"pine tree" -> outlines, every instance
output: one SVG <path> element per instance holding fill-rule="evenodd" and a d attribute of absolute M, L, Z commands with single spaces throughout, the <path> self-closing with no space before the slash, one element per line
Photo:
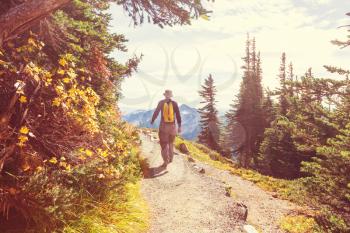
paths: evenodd
<path fill-rule="evenodd" d="M 293 64 L 291 61 L 288 67 L 287 84 L 287 93 L 290 98 L 293 98 L 294 94 L 294 69 Z"/>
<path fill-rule="evenodd" d="M 226 144 L 231 145 L 227 148 L 235 148 L 239 153 L 239 161 L 242 166 L 247 167 L 252 166 L 257 163 L 257 154 L 259 146 L 261 142 L 265 126 L 264 113 L 262 108 L 263 100 L 263 92 L 261 83 L 262 77 L 260 53 L 256 53 L 256 49 L 255 38 L 251 41 L 248 36 L 246 43 L 246 54 L 243 58 L 244 64 L 242 67 L 243 71 L 243 78 L 237 99 L 226 114 L 226 118 L 228 119 L 228 125 L 226 134 Z M 237 142 L 233 141 L 235 133 L 231 131 L 238 128 L 245 130 L 241 135 L 245 142 L 237 146 Z"/>
<path fill-rule="evenodd" d="M 287 114 L 288 104 L 288 99 L 287 80 L 286 61 L 286 54 L 284 53 L 282 53 L 279 76 L 281 88 L 280 93 L 279 99 L 280 97 L 279 110 L 279 114 L 283 116 L 284 116 Z"/>
<path fill-rule="evenodd" d="M 220 133 L 218 115 L 217 117 L 218 112 L 215 105 L 216 105 L 215 94 L 216 96 L 216 88 L 214 84 L 214 80 L 211 74 L 206 79 L 201 91 L 199 91 L 199 95 L 203 98 L 202 104 L 205 105 L 197 111 L 200 113 L 201 121 L 200 119 L 201 130 L 198 137 L 198 141 L 203 144 L 214 150 L 220 151 L 220 145 L 219 147 L 220 137 Z"/>
<path fill-rule="evenodd" d="M 278 92 L 279 96 L 278 109 L 278 114 L 270 124 L 269 128 L 266 129 L 264 133 L 264 139 L 259 149 L 259 168 L 263 173 L 281 178 L 295 178 L 299 176 L 300 172 L 301 155 L 294 144 L 292 133 L 295 126 L 294 122 L 290 120 L 288 112 L 292 111 L 291 107 L 289 103 L 291 98 L 293 95 L 293 77 L 294 77 L 292 64 L 289 66 L 287 75 L 286 62 L 286 54 L 282 53 L 281 62 L 279 70 L 280 87 Z"/>
<path fill-rule="evenodd" d="M 271 95 L 272 95 L 270 91 L 267 91 L 266 96 L 267 97 L 264 97 L 263 105 L 262 106 L 264 115 L 265 123 L 265 128 L 266 128 L 270 127 L 272 122 L 275 120 L 276 116 L 276 112 L 275 105 L 272 99 Z"/>
<path fill-rule="evenodd" d="M 278 116 L 272 123 L 270 128 L 266 128 L 264 135 L 264 140 L 261 145 L 260 149 L 259 160 L 259 168 L 262 173 L 276 177 L 290 179 L 298 177 L 300 166 L 301 159 L 300 161 L 301 156 L 293 142 L 292 135 L 291 131 L 293 130 L 294 126 L 293 122 L 289 122 L 288 118 L 282 116 Z"/>

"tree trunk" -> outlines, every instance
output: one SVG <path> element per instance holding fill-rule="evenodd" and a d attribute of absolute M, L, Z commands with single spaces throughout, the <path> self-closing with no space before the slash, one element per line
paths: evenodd
<path fill-rule="evenodd" d="M 5 13 L 0 15 L 0 47 L 5 42 L 10 39 L 14 38 L 27 30 L 35 24 L 41 19 L 45 17 L 52 12 L 70 2 L 72 0 L 28 0 L 21 4 L 10 9 Z"/>

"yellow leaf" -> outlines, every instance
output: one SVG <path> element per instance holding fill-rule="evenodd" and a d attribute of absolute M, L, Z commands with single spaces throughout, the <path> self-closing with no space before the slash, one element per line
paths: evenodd
<path fill-rule="evenodd" d="M 205 14 L 203 14 L 199 16 L 201 17 L 201 18 L 208 21 L 210 20 L 209 16 Z"/>
<path fill-rule="evenodd" d="M 68 76 L 72 78 L 76 78 L 77 74 L 73 71 L 75 70 L 69 70 L 67 73 Z"/>
<path fill-rule="evenodd" d="M 57 73 L 61 75 L 64 75 L 65 73 L 66 72 L 62 69 L 58 69 Z"/>
<path fill-rule="evenodd" d="M 69 53 L 65 55 L 65 56 L 68 61 L 72 61 L 73 59 L 73 55 Z"/>
<path fill-rule="evenodd" d="M 62 57 L 59 61 L 59 64 L 62 66 L 66 66 L 67 65 L 67 61 L 63 58 Z"/>
<path fill-rule="evenodd" d="M 52 102 L 52 106 L 54 106 L 59 107 L 60 105 L 60 100 L 57 98 L 55 98 Z"/>
<path fill-rule="evenodd" d="M 27 101 L 27 97 L 22 95 L 21 96 L 19 99 L 20 102 L 22 103 L 26 103 Z"/>
<path fill-rule="evenodd" d="M 86 155 L 90 157 L 91 155 L 92 157 L 93 153 L 91 150 L 87 149 L 86 148 L 85 153 Z"/>
<path fill-rule="evenodd" d="M 67 77 L 63 79 L 64 84 L 65 83 L 69 83 L 70 81 L 71 80 Z"/>
<path fill-rule="evenodd" d="M 59 163 L 59 167 L 60 166 L 65 168 L 67 165 L 67 163 L 62 161 Z"/>
<path fill-rule="evenodd" d="M 33 38 L 29 38 L 28 40 L 28 44 L 34 45 L 35 47 L 36 44 Z"/>
<path fill-rule="evenodd" d="M 53 157 L 48 161 L 53 164 L 57 164 L 58 161 L 57 161 L 56 157 Z"/>
<path fill-rule="evenodd" d="M 45 82 L 45 85 L 48 86 L 52 84 L 52 78 L 47 78 Z"/>
<path fill-rule="evenodd" d="M 29 129 L 25 126 L 21 127 L 21 128 L 19 132 L 22 134 L 28 134 L 29 133 Z"/>
<path fill-rule="evenodd" d="M 24 143 L 24 142 L 28 141 L 28 137 L 24 135 L 20 135 L 18 138 L 20 143 Z"/>
<path fill-rule="evenodd" d="M 108 157 L 108 151 L 106 150 L 102 152 L 101 155 L 103 157 Z"/>

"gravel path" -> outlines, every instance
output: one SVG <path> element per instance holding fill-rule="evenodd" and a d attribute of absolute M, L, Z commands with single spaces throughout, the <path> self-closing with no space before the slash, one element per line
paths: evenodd
<path fill-rule="evenodd" d="M 174 157 L 174 161 L 168 167 L 166 171 L 162 170 L 158 167 L 163 163 L 160 153 L 160 147 L 157 141 L 148 136 L 141 134 L 142 146 L 142 151 L 150 165 L 150 177 L 146 177 L 142 182 L 142 193 L 146 200 L 149 204 L 151 212 L 151 227 L 148 233 L 238 233 L 245 232 L 243 228 L 245 216 L 245 209 L 237 203 L 242 203 L 248 207 L 248 218 L 247 222 L 255 226 L 263 232 L 274 233 L 283 232 L 278 229 L 278 220 L 295 207 L 289 202 L 273 198 L 270 194 L 262 190 L 250 182 L 232 175 L 227 172 L 216 169 L 196 161 L 196 165 L 205 169 L 205 174 L 201 174 L 192 164 L 188 162 L 184 155 L 177 153 Z M 233 197 L 227 197 L 225 188 L 228 186 L 232 187 Z"/>
<path fill-rule="evenodd" d="M 238 176 L 233 175 L 227 171 L 220 170 L 196 161 L 197 164 L 205 169 L 207 175 L 225 183 L 227 187 L 231 187 L 232 197 L 235 201 L 242 203 L 248 207 L 248 215 L 247 222 L 254 226 L 262 232 L 271 233 L 284 233 L 279 227 L 279 220 L 290 213 L 297 211 L 300 207 L 288 201 L 274 198 L 272 193 L 267 192 L 263 190 L 250 181 L 245 180 Z"/>

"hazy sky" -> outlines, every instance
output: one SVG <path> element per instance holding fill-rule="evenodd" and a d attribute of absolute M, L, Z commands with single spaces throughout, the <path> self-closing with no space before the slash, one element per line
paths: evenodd
<path fill-rule="evenodd" d="M 123 34 L 130 40 L 127 44 L 129 51 L 123 54 L 119 52 L 112 55 L 123 61 L 134 54 L 144 56 L 139 68 L 139 72 L 124 81 L 122 87 L 124 97 L 120 103 L 120 107 L 124 110 L 153 108 L 162 97 L 163 89 L 172 89 L 176 99 L 180 104 L 185 103 L 197 108 L 200 100 L 198 94 L 200 85 L 210 72 L 213 76 L 218 90 L 217 98 L 218 102 L 218 108 L 222 111 L 226 110 L 237 93 L 241 79 L 242 56 L 244 56 L 246 35 L 248 33 L 257 40 L 257 48 L 261 51 L 263 72 L 263 87 L 272 89 L 278 85 L 278 72 L 281 53 L 286 52 L 288 62 L 292 61 L 295 68 L 295 73 L 299 76 L 303 75 L 308 67 L 312 67 L 315 75 L 319 77 L 332 77 L 324 70 L 323 65 L 334 65 L 349 68 L 347 61 L 350 55 L 350 48 L 340 49 L 329 42 L 334 39 L 345 39 L 347 34 L 346 29 L 337 27 L 350 23 L 350 17 L 344 15 L 350 11 L 350 0 L 271 0 L 267 1 L 259 0 L 217 0 L 213 2 L 206 2 L 207 8 L 213 12 L 209 21 L 203 19 L 193 20 L 192 25 L 161 28 L 147 23 L 135 28 L 129 18 L 118 5 L 111 8 L 111 12 L 113 16 L 112 31 Z"/>

